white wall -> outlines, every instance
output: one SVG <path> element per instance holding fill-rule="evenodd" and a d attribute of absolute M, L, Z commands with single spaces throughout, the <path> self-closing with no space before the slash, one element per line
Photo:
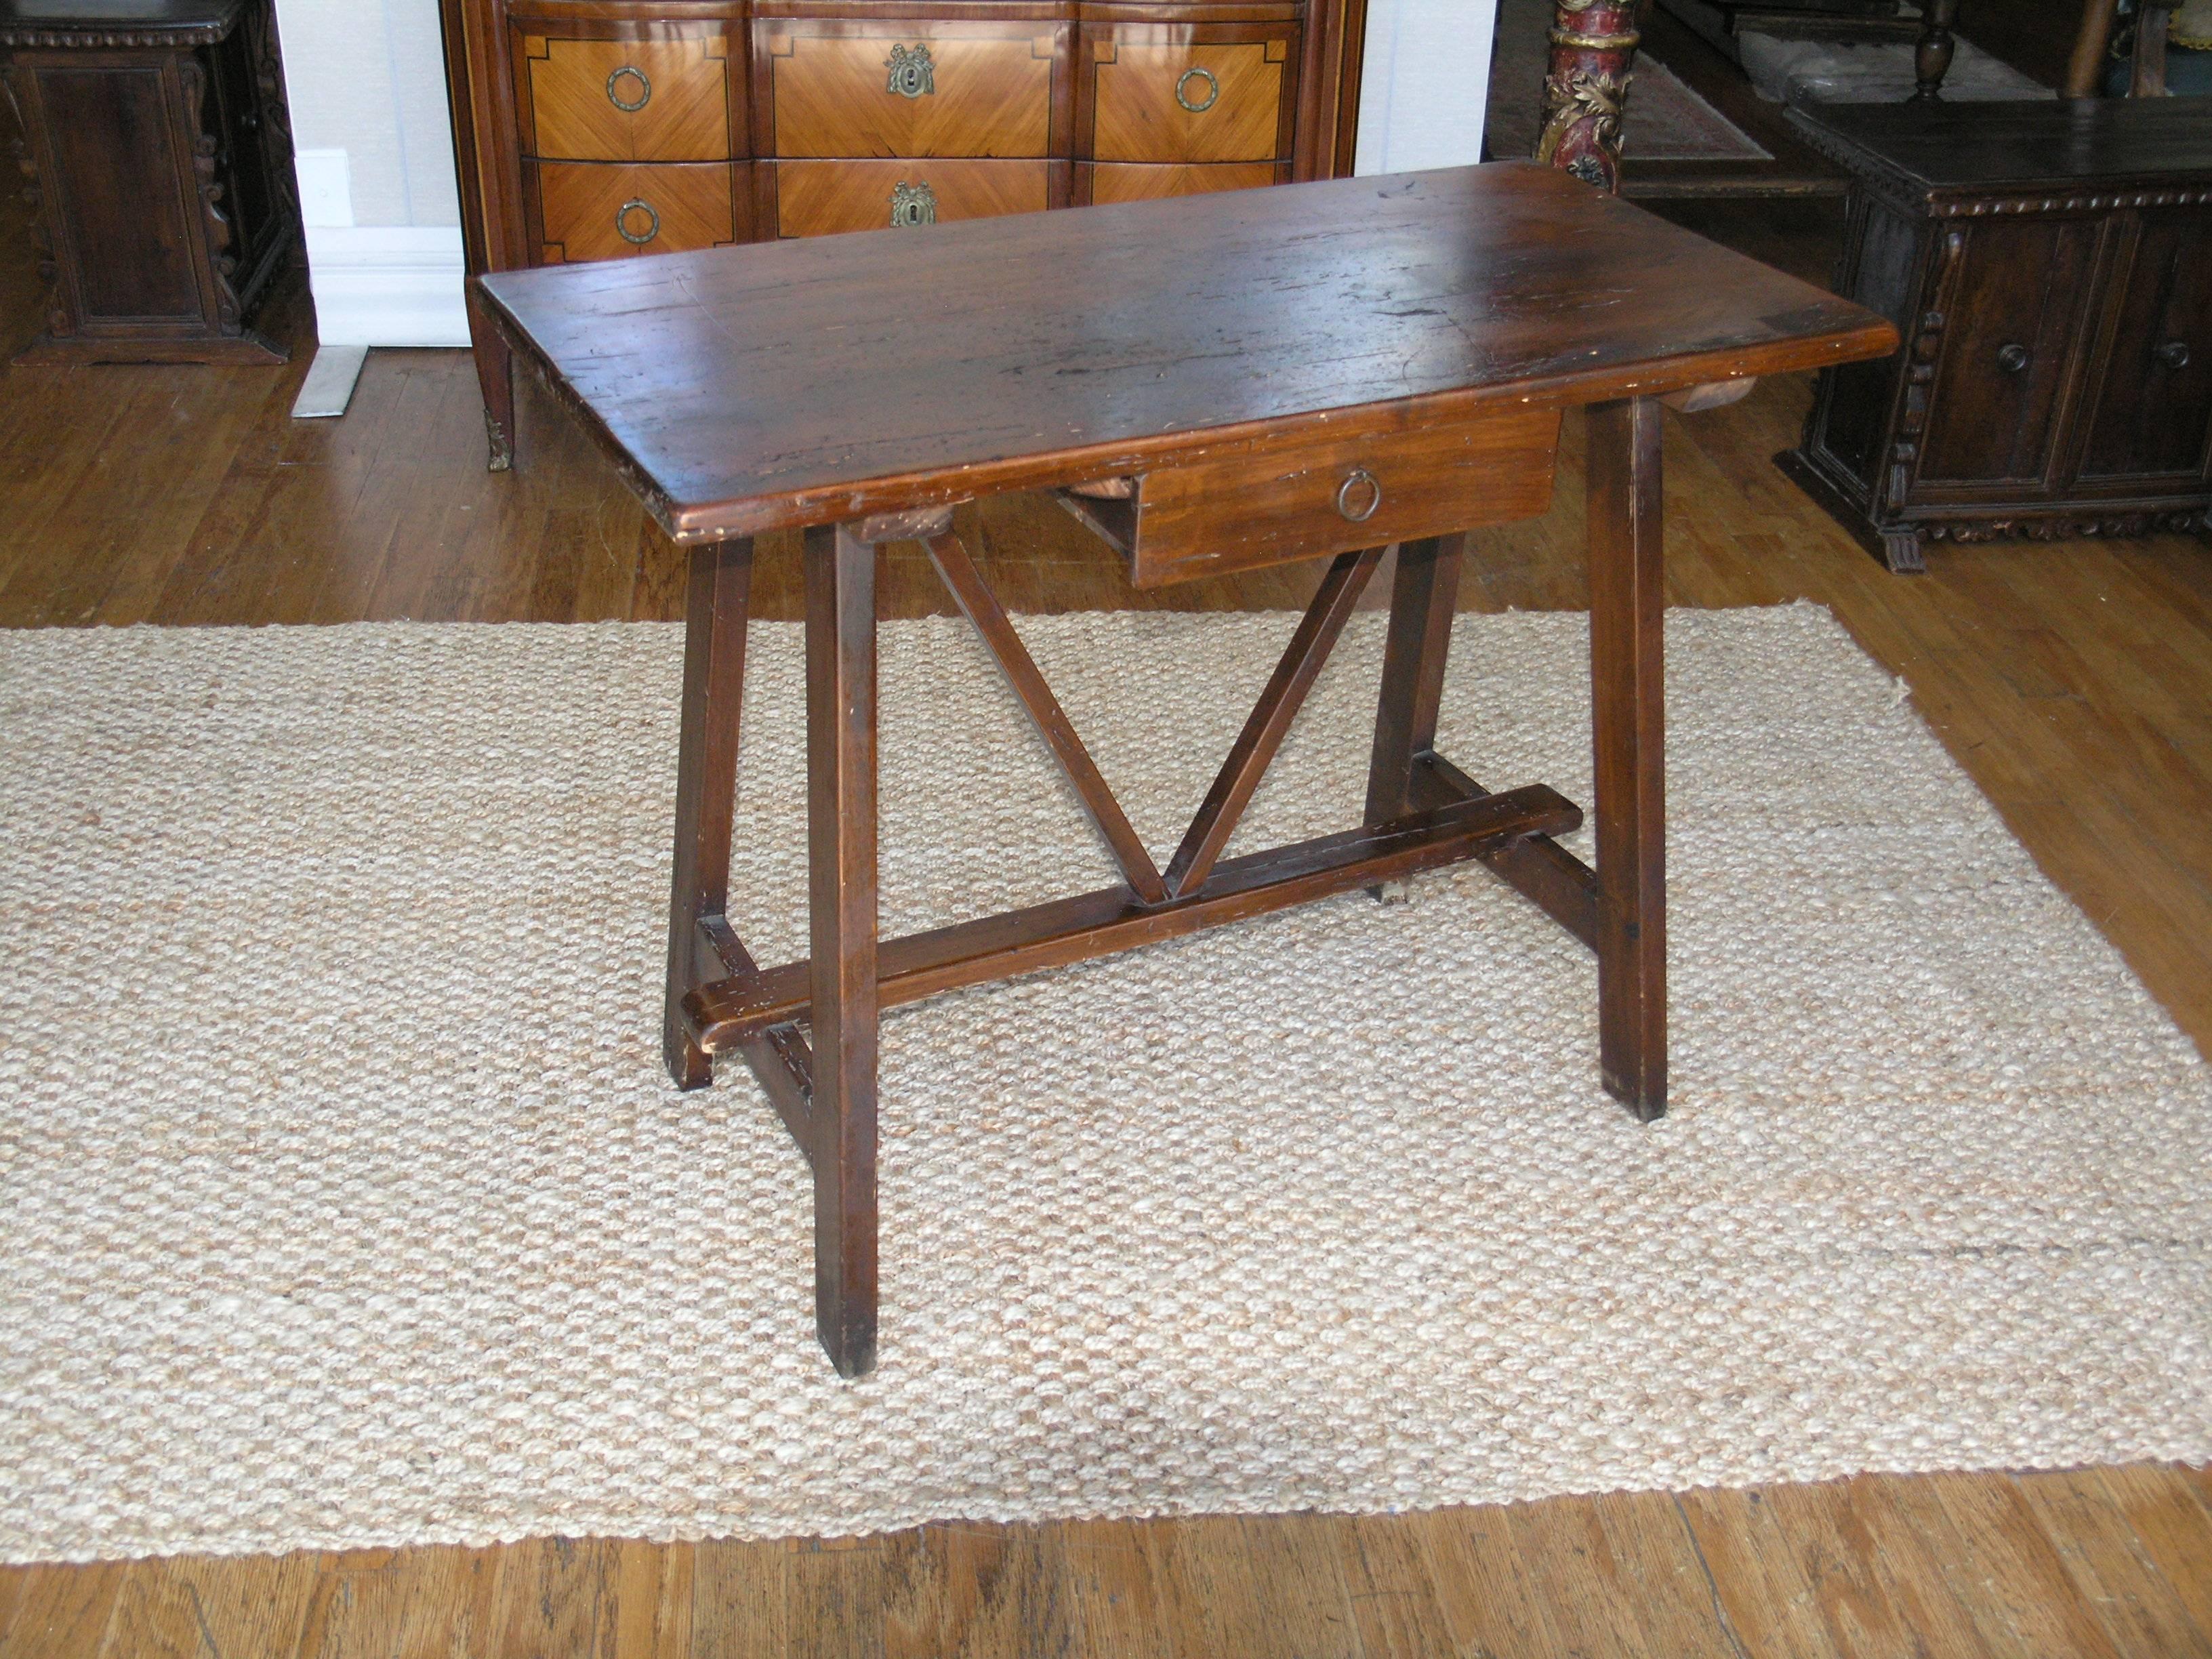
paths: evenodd
<path fill-rule="evenodd" d="M 1472 163 L 1480 160 L 1495 14 L 1490 0 L 1370 0 L 1356 155 L 1356 172 L 1370 174 Z"/>
<path fill-rule="evenodd" d="M 436 0 L 277 0 L 278 21 L 299 168 L 311 283 L 323 343 L 377 345 L 452 345 L 466 343 L 459 202 Z"/>
<path fill-rule="evenodd" d="M 436 0 L 276 0 L 307 227 L 308 258 L 320 337 L 325 343 L 400 346 L 466 344 L 458 197 Z M 1471 162 L 1480 158 L 1494 9 L 1488 0 L 1370 0 L 1356 170 L 1369 174 Z"/>

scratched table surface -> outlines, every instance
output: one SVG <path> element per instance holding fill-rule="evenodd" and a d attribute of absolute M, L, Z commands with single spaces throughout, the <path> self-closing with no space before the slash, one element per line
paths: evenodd
<path fill-rule="evenodd" d="M 1862 357 L 1887 343 L 1887 325 L 1854 305 L 1705 240 L 1549 168 L 1512 163 L 1354 179 L 492 275 L 480 280 L 501 329 L 630 476 L 663 528 L 684 543 L 925 507 L 996 491 L 1103 477 L 1188 456 L 1204 443 L 1328 422 L 1352 434 L 1473 414 L 1485 403 L 1572 404 Z"/>

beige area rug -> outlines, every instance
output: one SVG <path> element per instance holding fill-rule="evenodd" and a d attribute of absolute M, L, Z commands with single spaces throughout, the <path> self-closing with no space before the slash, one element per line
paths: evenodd
<path fill-rule="evenodd" d="M 884 1040 L 884 1363 L 863 1384 L 838 1382 L 814 1345 L 802 1163 L 746 1076 L 684 1097 L 659 1073 L 657 1006 L 680 640 L 672 627 L 424 626 L 0 635 L 0 1553 L 10 1560 L 598 1534 L 842 1534 L 933 1519 L 1401 1507 L 1946 1467 L 2038 1466 L 2212 1454 L 2212 1085 L 2206 1066 L 1825 611 L 1802 607 L 1670 617 L 1675 1112 L 1638 1127 L 1597 1086 L 1591 959 L 1476 866 L 1423 879 L 1404 908 L 1357 896 L 1083 968 L 960 994 L 892 1015 Z M 884 628 L 887 926 L 903 930 L 1104 878 L 1085 826 L 963 623 Z M 1025 620 L 1022 626 L 1155 847 L 1170 847 L 1292 620 L 1141 615 Z M 1583 618 L 1522 613 L 1459 623 L 1444 743 L 1484 780 L 1588 790 Z M 796 629 L 757 629 L 741 802 L 746 925 L 770 959 L 800 941 L 800 684 Z M 1255 807 L 1244 846 L 1341 827 L 1358 805 L 1381 618 L 1359 617 Z"/>

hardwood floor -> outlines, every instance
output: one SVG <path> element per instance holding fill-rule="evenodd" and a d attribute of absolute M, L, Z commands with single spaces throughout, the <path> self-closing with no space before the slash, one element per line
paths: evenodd
<path fill-rule="evenodd" d="M 0 1656 L 566 1655 L 793 1654 L 1467 1655 L 2212 1655 L 2212 1474 L 2144 1466 L 2051 1474 L 1869 1477 L 1822 1486 L 1600 1497 L 1390 1516 L 1221 1517 L 1021 1527 L 946 1524 L 864 1540 L 680 1545 L 553 1539 L 482 1551 L 436 1548 L 0 1569 Z M 476 386 L 463 353 L 376 352 L 343 421 L 294 424 L 287 414 L 309 354 L 307 312 L 295 292 L 270 325 L 297 353 L 285 370 L 120 368 L 0 373 L 0 626 L 673 617 L 679 570 L 621 486 L 538 395 L 525 397 L 520 473 L 484 474 Z M 2051 876 L 2085 907 L 2203 1049 L 2212 1050 L 2212 550 L 2191 538 L 1936 550 L 1925 579 L 1887 574 L 1768 465 L 1803 414 L 1805 385 L 1768 384 L 1739 406 L 1668 423 L 1669 599 L 1687 605 L 1822 602 L 1892 671 Z M 1015 499 L 976 514 L 984 568 L 1011 607 L 1039 611 L 1133 604 L 1115 563 L 1053 508 Z M 1555 507 L 1543 520 L 1480 537 L 1462 603 L 1477 609 L 1581 605 L 1579 422 L 1570 422 Z M 1817 277 L 1833 208 L 1698 209 L 1698 225 Z M 1312 574 L 1179 588 L 1141 601 L 1185 607 L 1282 608 L 1304 602 Z M 1 210 L 0 337 L 27 338 L 36 304 L 12 198 Z M 950 611 L 919 548 L 893 549 L 882 595 L 894 613 Z M 755 588 L 769 615 L 797 615 L 794 548 L 767 549 Z"/>

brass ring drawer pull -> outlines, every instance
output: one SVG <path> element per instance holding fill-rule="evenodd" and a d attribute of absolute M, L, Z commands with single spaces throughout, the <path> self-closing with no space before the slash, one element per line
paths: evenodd
<path fill-rule="evenodd" d="M 902 181 L 895 184 L 891 195 L 889 222 L 892 228 L 908 228 L 937 222 L 937 200 L 932 189 L 925 181 L 909 185 Z"/>
<path fill-rule="evenodd" d="M 1378 479 L 1367 468 L 1354 468 L 1345 478 L 1336 494 L 1335 505 L 1341 516 L 1351 522 L 1358 523 L 1371 518 L 1382 504 L 1382 490 Z M 1355 505 L 1355 495 L 1364 491 L 1364 504 Z"/>
<path fill-rule="evenodd" d="M 893 44 L 886 65 L 889 73 L 885 91 L 911 100 L 934 94 L 933 64 L 927 42 L 920 42 L 910 50 L 901 45 Z"/>
<path fill-rule="evenodd" d="M 1202 113 L 1212 107 L 1218 99 L 1220 89 L 1218 80 L 1212 72 L 1202 67 L 1194 66 L 1184 70 L 1175 84 L 1175 98 L 1179 106 L 1190 113 Z M 1203 80 L 1206 88 L 1202 101 L 1193 101 L 1187 91 L 1188 85 L 1194 79 Z"/>
<path fill-rule="evenodd" d="M 625 112 L 635 112 L 644 108 L 652 98 L 653 89 L 649 77 L 635 65 L 624 64 L 611 71 L 605 82 L 607 96 L 615 107 Z M 626 77 L 635 80 L 641 90 L 634 101 L 625 100 L 618 90 L 618 84 Z"/>
<path fill-rule="evenodd" d="M 629 243 L 641 246 L 653 241 L 660 232 L 660 221 L 656 210 L 643 198 L 632 198 L 617 208 L 614 223 L 618 234 Z M 642 234 L 634 233 L 629 227 L 628 221 L 631 214 L 640 210 L 648 216 L 649 227 Z"/>

